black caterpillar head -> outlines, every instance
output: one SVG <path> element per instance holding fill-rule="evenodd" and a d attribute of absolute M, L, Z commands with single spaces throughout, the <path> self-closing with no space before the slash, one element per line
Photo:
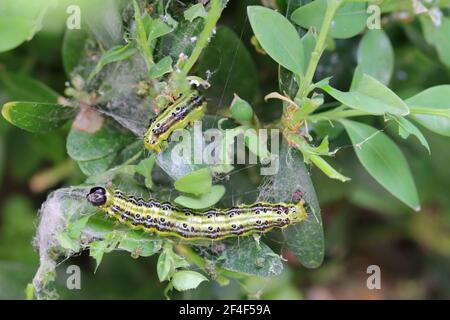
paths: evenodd
<path fill-rule="evenodd" d="M 89 202 L 93 205 L 96 206 L 100 206 L 105 204 L 107 200 L 106 190 L 102 187 L 95 187 L 90 190 L 86 197 Z"/>

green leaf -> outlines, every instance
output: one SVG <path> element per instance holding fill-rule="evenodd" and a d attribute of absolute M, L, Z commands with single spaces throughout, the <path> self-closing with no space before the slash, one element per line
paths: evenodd
<path fill-rule="evenodd" d="M 254 275 L 265 277 L 272 277 L 281 274 L 283 267 L 280 256 L 274 253 L 267 245 L 262 242 L 257 242 L 253 237 L 245 237 L 233 242 L 232 246 L 227 246 L 227 250 L 225 252 L 225 260 L 221 266 L 223 268 L 230 271 L 241 273 L 241 274 Z"/>
<path fill-rule="evenodd" d="M 350 180 L 351 179 L 343 175 L 335 169 L 327 162 L 321 157 L 317 155 L 309 155 L 308 157 L 314 164 L 317 167 L 325 174 L 330 178 L 333 179 L 340 180 L 341 182 L 345 182 Z"/>
<path fill-rule="evenodd" d="M 141 161 L 136 167 L 136 172 L 142 175 L 145 179 L 145 184 L 147 188 L 151 189 L 153 186 L 152 177 L 152 173 L 153 169 L 156 159 L 155 155 L 152 155 L 152 156 L 148 158 Z"/>
<path fill-rule="evenodd" d="M 232 102 L 230 107 L 230 111 L 233 118 L 243 124 L 250 124 L 253 118 L 253 110 L 249 103 L 246 101 L 242 99 L 237 95 L 235 94 Z"/>
<path fill-rule="evenodd" d="M 159 78 L 160 77 L 167 73 L 171 72 L 172 70 L 172 65 L 173 61 L 171 57 L 167 56 L 162 59 L 151 68 L 149 72 L 149 77 L 153 79 Z"/>
<path fill-rule="evenodd" d="M 66 229 L 65 232 L 67 232 L 68 236 L 73 239 L 77 239 L 81 234 L 82 231 L 85 227 L 91 216 L 88 215 L 68 224 Z"/>
<path fill-rule="evenodd" d="M 404 203 L 416 211 L 420 211 L 420 205 L 415 184 L 410 171 L 409 166 L 403 154 L 396 144 L 386 135 L 380 131 L 372 127 L 362 123 L 348 120 L 341 120 L 351 140 L 358 158 L 364 167 L 372 176 L 378 182 L 387 190 Z"/>
<path fill-rule="evenodd" d="M 103 254 L 104 254 L 107 247 L 107 243 L 104 241 L 94 241 L 96 242 L 92 242 L 89 246 L 89 256 L 95 259 L 95 270 L 97 270 L 100 265 L 100 263 L 102 263 L 103 258 Z"/>
<path fill-rule="evenodd" d="M 193 289 L 197 288 L 199 284 L 203 282 L 208 280 L 205 276 L 197 272 L 188 270 L 182 270 L 184 271 L 179 271 L 175 273 L 171 282 L 174 288 L 179 291 L 184 291 Z"/>
<path fill-rule="evenodd" d="M 154 40 L 159 38 L 173 31 L 173 28 L 168 25 L 160 19 L 152 19 L 148 24 L 146 29 L 147 29 L 148 38 L 147 41 L 149 44 Z"/>
<path fill-rule="evenodd" d="M 70 77 L 73 70 L 77 67 L 81 60 L 83 56 L 86 42 L 88 39 L 88 33 L 83 29 L 77 30 L 73 30 L 67 29 L 64 36 L 62 47 L 62 56 L 63 64 L 66 75 Z"/>
<path fill-rule="evenodd" d="M 450 67 L 450 36 L 449 38 L 450 30 L 450 18 L 445 16 L 442 17 L 441 24 L 438 26 L 434 25 L 431 19 L 428 15 L 421 15 L 420 19 L 422 26 L 424 35 L 427 42 L 434 46 L 438 53 L 440 59 L 446 66 Z"/>
<path fill-rule="evenodd" d="M 399 134 L 403 139 L 407 139 L 410 135 L 414 135 L 427 150 L 431 155 L 431 151 L 427 141 L 421 131 L 408 120 L 404 117 L 392 116 L 391 118 L 398 124 L 399 128 Z"/>
<path fill-rule="evenodd" d="M 199 170 L 193 171 L 177 180 L 174 185 L 177 190 L 186 193 L 197 195 L 205 194 L 211 192 L 212 180 L 212 176 L 210 171 L 207 167 Z"/>
<path fill-rule="evenodd" d="M 94 241 L 89 244 L 90 256 L 96 260 L 96 265 L 95 272 L 100 264 L 103 258 L 104 253 L 110 252 L 116 248 L 120 242 L 123 235 L 122 233 L 110 232 L 105 235 L 104 240 Z"/>
<path fill-rule="evenodd" d="M 56 103 L 58 99 L 58 93 L 41 82 L 22 74 L 10 73 L 11 72 L 2 71 L 0 74 L 0 84 L 2 84 L 3 89 L 7 92 L 8 96 L 11 100 L 22 101 L 29 101 L 47 103 Z"/>
<path fill-rule="evenodd" d="M 304 63 L 304 55 L 302 43 L 296 30 L 292 24 L 282 15 L 270 9 L 260 6 L 249 6 L 247 9 L 249 20 L 256 37 L 261 45 L 267 53 L 270 56 L 278 63 L 287 69 L 298 75 L 302 74 L 305 69 Z"/>
<path fill-rule="evenodd" d="M 78 161 L 86 161 L 100 159 L 105 157 L 117 151 L 131 142 L 134 138 L 127 132 L 120 128 L 111 121 L 105 121 L 102 126 L 97 132 L 93 133 L 86 132 L 72 127 L 67 139 L 67 151 L 71 158 Z"/>
<path fill-rule="evenodd" d="M 132 42 L 122 46 L 117 46 L 113 47 L 103 54 L 100 58 L 96 66 L 89 76 L 87 80 L 89 82 L 102 70 L 104 66 L 111 63 L 120 61 L 125 60 L 129 58 L 134 55 L 137 51 Z"/>
<path fill-rule="evenodd" d="M 140 256 L 143 257 L 147 257 L 151 256 L 155 254 L 161 250 L 161 240 L 151 240 L 143 238 L 143 236 L 134 231 L 130 231 L 120 242 L 118 248 L 127 251 L 131 253 L 132 257 L 136 258 Z"/>
<path fill-rule="evenodd" d="M 394 92 L 377 80 L 369 75 L 363 74 L 359 81 L 353 84 L 349 92 L 343 92 L 332 87 L 328 83 L 328 81 L 323 81 L 317 85 L 340 102 L 345 105 L 351 108 L 361 110 L 374 115 L 382 115 L 388 113 L 402 116 L 409 114 L 409 108 Z"/>
<path fill-rule="evenodd" d="M 308 31 L 301 39 L 304 50 L 304 60 L 303 65 L 305 66 L 309 65 L 310 60 L 316 44 L 316 38 L 312 32 Z"/>
<path fill-rule="evenodd" d="M 32 32 L 34 28 L 34 24 L 32 19 L 22 17 L 6 16 L 2 16 L 0 19 L 0 52 L 8 51 L 15 48 L 28 39 L 28 37 L 32 35 Z"/>
<path fill-rule="evenodd" d="M 169 276 L 170 272 L 173 268 L 174 261 L 172 256 L 168 250 L 164 250 L 159 256 L 158 258 L 157 265 L 157 273 L 158 277 L 161 282 L 167 280 Z"/>
<path fill-rule="evenodd" d="M 33 133 L 47 133 L 60 127 L 66 123 L 70 119 L 74 117 L 76 111 L 73 107 L 63 106 L 58 104 L 50 103 L 26 102 L 10 102 L 3 105 L 2 114 L 5 119 L 12 124 L 20 128 Z"/>
<path fill-rule="evenodd" d="M 70 238 L 68 234 L 64 232 L 62 233 L 57 235 L 57 239 L 60 246 L 65 249 L 73 252 L 77 252 L 80 251 L 81 247 L 79 242 L 76 239 Z"/>
<path fill-rule="evenodd" d="M 108 241 L 96 241 L 91 243 L 90 243 L 89 247 L 90 249 L 89 253 L 90 257 L 94 258 L 96 262 L 96 266 L 95 270 L 97 270 L 97 269 L 101 263 L 104 254 L 107 249 L 108 245 Z"/>
<path fill-rule="evenodd" d="M 209 80 L 211 87 L 205 91 L 205 95 L 210 102 L 209 105 L 217 105 L 217 107 L 229 106 L 235 93 L 244 99 L 252 102 L 259 92 L 257 70 L 251 55 L 245 45 L 234 31 L 229 28 L 221 25 L 217 30 L 216 34 L 212 39 L 210 43 L 205 49 L 198 63 L 198 75 L 206 75 L 209 70 L 214 70 Z"/>
<path fill-rule="evenodd" d="M 429 88 L 422 92 L 406 100 L 406 102 L 411 109 L 411 118 L 423 126 L 432 131 L 441 135 L 450 136 L 450 85 L 442 85 Z"/>
<path fill-rule="evenodd" d="M 112 153 L 102 158 L 92 160 L 84 161 L 79 161 L 77 162 L 81 171 L 87 176 L 95 176 L 100 174 L 103 173 L 109 169 L 111 165 L 114 161 L 117 155 L 116 153 Z"/>
<path fill-rule="evenodd" d="M 34 284 L 28 283 L 25 290 L 25 299 L 28 300 L 33 300 L 34 296 L 35 289 L 33 285 Z"/>
<path fill-rule="evenodd" d="M 210 192 L 197 197 L 185 195 L 181 195 L 174 199 L 174 202 L 185 207 L 193 209 L 202 209 L 210 207 L 217 203 L 222 198 L 225 193 L 225 187 L 221 185 L 213 185 Z"/>
<path fill-rule="evenodd" d="M 358 50 L 358 64 L 360 67 L 362 72 L 371 76 L 385 85 L 388 85 L 392 76 L 394 68 L 394 53 L 392 45 L 389 38 L 383 30 L 372 29 L 368 31 L 361 40 Z"/>
<path fill-rule="evenodd" d="M 332 37 L 338 39 L 344 39 L 353 37 L 365 29 L 368 16 L 366 12 L 366 3 L 347 3 L 340 6 L 335 15 L 330 27 L 329 34 Z M 306 29 L 313 27 L 320 32 L 327 7 L 327 0 L 316 0 L 301 7 L 294 11 L 291 16 L 292 21 Z"/>
<path fill-rule="evenodd" d="M 207 18 L 207 12 L 204 7 L 203 4 L 199 3 L 193 5 L 185 11 L 184 12 L 184 18 L 190 22 L 199 17 L 205 18 L 206 16 Z"/>

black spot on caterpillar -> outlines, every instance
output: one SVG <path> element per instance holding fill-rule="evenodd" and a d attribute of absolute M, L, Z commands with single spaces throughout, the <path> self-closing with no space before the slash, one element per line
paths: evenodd
<path fill-rule="evenodd" d="M 144 145 L 149 151 L 156 150 L 158 153 L 161 149 L 161 146 L 175 130 L 184 128 L 188 125 L 200 120 L 204 113 L 206 108 L 206 104 L 203 98 L 194 91 L 192 93 L 183 95 L 172 104 L 167 107 L 151 121 L 148 129 L 144 136 Z"/>
<path fill-rule="evenodd" d="M 162 236 L 171 236 L 189 240 L 221 240 L 229 237 L 244 236 L 255 233 L 264 233 L 276 228 L 284 228 L 290 225 L 298 223 L 306 218 L 309 207 L 302 198 L 296 204 L 259 202 L 249 205 L 242 205 L 226 209 L 211 209 L 204 211 L 197 211 L 179 207 L 168 202 L 163 202 L 153 199 L 147 201 L 124 195 L 120 190 L 111 191 L 99 186 L 90 190 L 86 197 L 91 204 L 98 207 L 112 217 L 134 229 L 139 229 Z"/>

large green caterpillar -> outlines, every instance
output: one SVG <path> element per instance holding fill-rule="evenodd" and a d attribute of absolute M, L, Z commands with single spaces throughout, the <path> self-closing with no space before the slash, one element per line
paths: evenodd
<path fill-rule="evenodd" d="M 152 199 L 146 201 L 125 195 L 119 190 L 112 191 L 101 187 L 94 187 L 87 195 L 87 200 L 93 205 L 98 207 L 112 217 L 134 229 L 139 229 L 162 236 L 171 236 L 189 240 L 220 240 L 230 237 L 243 236 L 255 233 L 264 233 L 276 228 L 284 228 L 290 225 L 298 223 L 306 218 L 309 207 L 303 199 L 294 204 L 259 202 L 249 205 L 242 205 L 225 209 L 211 209 L 204 211 L 197 211 L 179 207 L 168 202 L 162 202 Z"/>
<path fill-rule="evenodd" d="M 206 104 L 203 98 L 194 91 L 188 94 L 184 94 L 173 103 L 166 108 L 152 120 L 147 131 L 144 136 L 144 146 L 150 151 L 156 150 L 155 151 L 160 152 L 163 144 L 175 130 L 184 128 L 188 125 L 200 120 L 204 113 L 206 108 Z"/>

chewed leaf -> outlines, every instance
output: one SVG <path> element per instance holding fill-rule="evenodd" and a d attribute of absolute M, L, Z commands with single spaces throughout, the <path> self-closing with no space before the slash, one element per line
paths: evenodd
<path fill-rule="evenodd" d="M 265 244 L 261 242 L 257 242 L 251 237 L 246 237 L 238 241 L 234 241 L 233 245 L 228 247 L 225 254 L 226 254 L 225 260 L 222 266 L 225 269 L 231 271 L 249 275 L 256 275 L 266 277 L 271 277 L 279 275 L 283 269 L 283 265 L 280 256 L 276 254 Z"/>
<path fill-rule="evenodd" d="M 137 50 L 131 42 L 127 44 L 122 46 L 117 46 L 112 48 L 103 54 L 100 59 L 96 66 L 89 76 L 86 82 L 90 82 L 102 69 L 106 65 L 111 63 L 121 61 L 129 58 L 137 52 Z"/>
<path fill-rule="evenodd" d="M 149 76 L 152 78 L 157 78 L 163 76 L 163 75 L 172 71 L 172 65 L 173 59 L 169 56 L 167 56 L 159 61 L 153 66 L 149 72 Z"/>
<path fill-rule="evenodd" d="M 207 16 L 207 12 L 204 7 L 202 3 L 198 3 L 194 5 L 193 5 L 184 12 L 184 15 L 185 19 L 191 22 L 195 19 L 199 17 L 201 17 L 203 18 Z"/>
<path fill-rule="evenodd" d="M 419 129 L 415 126 L 410 121 L 403 117 L 394 117 L 393 115 L 392 119 L 398 124 L 399 128 L 399 134 L 403 139 L 407 139 L 410 135 L 414 135 L 427 150 L 430 154 L 431 153 L 429 145 L 425 137 Z"/>
<path fill-rule="evenodd" d="M 296 190 L 301 193 L 303 198 L 311 209 L 305 221 L 289 227 L 283 233 L 288 247 L 298 258 L 305 267 L 312 268 L 316 268 L 320 266 L 323 260 L 324 254 L 324 242 L 323 229 L 318 200 L 309 174 L 304 164 L 302 154 L 297 150 L 291 149 L 284 143 L 280 151 L 279 161 L 286 165 L 280 166 L 279 170 L 276 175 L 266 178 L 260 187 L 260 194 L 258 200 L 280 202 L 292 202 Z"/>
<path fill-rule="evenodd" d="M 134 231 L 129 231 L 120 242 L 118 248 L 127 251 L 131 253 L 132 257 L 148 257 L 153 255 L 160 251 L 162 247 L 162 240 L 154 240 L 144 236 Z"/>
<path fill-rule="evenodd" d="M 310 155 L 309 158 L 317 167 L 318 168 L 330 178 L 333 179 L 340 180 L 341 182 L 345 182 L 350 180 L 351 179 L 347 177 L 340 173 L 321 157 L 317 155 Z"/>

